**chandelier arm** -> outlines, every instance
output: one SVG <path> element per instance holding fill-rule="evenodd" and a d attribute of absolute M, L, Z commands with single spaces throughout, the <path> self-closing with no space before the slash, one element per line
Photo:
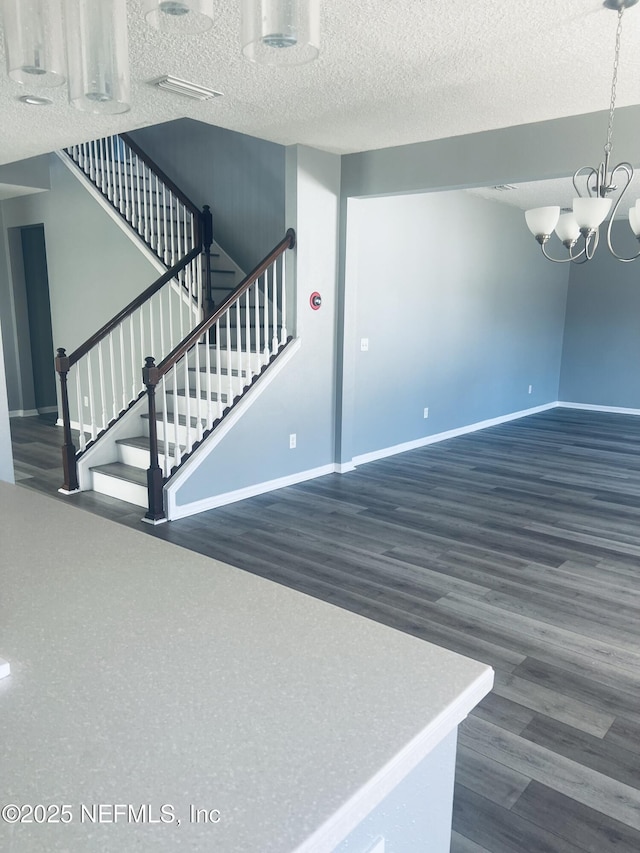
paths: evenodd
<path fill-rule="evenodd" d="M 599 228 L 591 234 L 585 238 L 585 260 L 592 260 L 597 249 L 599 243 L 600 235 Z"/>
<path fill-rule="evenodd" d="M 549 260 L 555 263 L 569 263 L 573 261 L 575 262 L 584 254 L 585 250 L 583 248 L 578 255 L 571 255 L 571 249 L 569 249 L 569 256 L 562 259 L 558 259 L 554 258 L 548 254 L 545 248 L 545 244 L 541 244 L 541 248 L 544 256 Z"/>
<path fill-rule="evenodd" d="M 576 170 L 573 176 L 573 185 L 577 195 L 580 197 L 584 197 L 578 187 L 577 180 L 582 174 L 586 174 L 586 184 L 587 194 L 590 198 L 592 195 L 589 183 L 589 178 L 593 176 L 596 180 L 596 185 L 598 184 L 599 176 L 598 170 L 590 166 L 583 166 Z"/>
<path fill-rule="evenodd" d="M 631 262 L 640 257 L 640 249 L 636 254 L 631 257 L 624 257 L 618 254 L 613 248 L 611 236 L 613 225 L 617 211 L 629 185 L 633 176 L 634 170 L 630 163 L 626 162 L 622 162 L 615 167 L 610 175 L 613 182 L 615 173 L 620 170 L 626 174 L 626 182 L 613 208 L 609 221 L 607 229 L 607 243 L 610 251 L 616 259 L 622 262 Z"/>

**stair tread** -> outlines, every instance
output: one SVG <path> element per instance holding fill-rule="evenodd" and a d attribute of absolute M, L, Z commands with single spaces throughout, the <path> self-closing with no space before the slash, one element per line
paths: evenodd
<path fill-rule="evenodd" d="M 166 416 L 167 423 L 174 424 L 174 413 L 168 412 L 165 414 L 159 411 L 156 415 L 156 421 L 163 422 Z M 203 426 L 207 424 L 207 419 L 203 417 L 199 418 L 192 416 L 190 418 L 190 424 L 192 428 L 197 427 L 199 421 Z M 178 423 L 181 426 L 186 426 L 186 415 L 179 414 Z M 141 414 L 141 418 L 148 420 L 149 418 L 148 413 Z"/>
<path fill-rule="evenodd" d="M 142 435 L 140 436 L 132 437 L 116 440 L 116 444 L 139 448 L 148 451 L 149 447 L 149 437 Z M 161 454 L 165 452 L 165 443 L 162 439 L 158 439 L 158 449 Z M 169 441 L 168 449 L 169 455 L 174 455 L 175 451 L 175 444 Z M 181 452 L 184 452 L 186 446 L 182 445 L 180 447 Z"/>
<path fill-rule="evenodd" d="M 218 402 L 218 395 L 217 390 L 211 390 L 211 402 Z M 207 401 L 207 390 L 200 388 L 200 400 Z M 222 392 L 220 402 L 226 403 L 229 395 L 225 392 Z M 178 389 L 177 396 L 183 398 L 186 396 L 185 389 Z M 195 403 L 196 397 L 195 389 L 191 389 L 190 397 Z M 166 392 L 168 396 L 173 396 L 174 392 L 171 389 Z"/>
<path fill-rule="evenodd" d="M 115 477 L 119 479 L 145 486 L 147 485 L 147 473 L 146 469 L 139 468 L 120 462 L 114 462 L 98 466 L 92 467 L 91 471 Z"/>

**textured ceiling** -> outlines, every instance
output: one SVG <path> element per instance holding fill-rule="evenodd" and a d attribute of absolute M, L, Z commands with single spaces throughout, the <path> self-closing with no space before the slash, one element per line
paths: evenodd
<path fill-rule="evenodd" d="M 608 106 L 617 14 L 603 8 L 600 0 L 372 0 L 322 0 L 322 46 L 320 59 L 310 65 L 287 69 L 256 66 L 242 60 L 239 47 L 239 0 L 215 0 L 216 24 L 209 32 L 189 39 L 172 39 L 150 28 L 141 17 L 140 0 L 129 0 L 129 33 L 133 102 L 131 112 L 117 117 L 89 117 L 66 105 L 66 87 L 51 90 L 52 107 L 28 107 L 15 99 L 26 90 L 6 77 L 3 54 L 0 63 L 0 164 L 9 162 L 91 138 L 186 116 L 283 144 L 301 143 L 341 153 L 386 147 L 602 110 Z M 619 106 L 640 103 L 640 4 L 626 12 L 618 97 Z M 167 73 L 220 90 L 225 96 L 203 104 L 151 88 L 147 82 Z"/>
<path fill-rule="evenodd" d="M 476 188 L 465 190 L 470 194 L 479 196 L 483 198 L 511 205 L 523 210 L 546 206 L 557 205 L 563 208 L 571 208 L 573 200 L 576 195 L 571 177 L 566 178 L 516 184 L 512 190 L 506 190 L 494 187 Z M 636 199 L 640 198 L 640 170 L 636 170 L 618 210 L 615 219 L 628 219 L 628 209 L 635 204 Z M 582 196 L 586 195 L 584 180 L 580 184 Z M 616 183 L 621 190 L 624 185 L 624 181 L 617 178 Z M 619 194 L 611 195 L 614 205 Z"/>

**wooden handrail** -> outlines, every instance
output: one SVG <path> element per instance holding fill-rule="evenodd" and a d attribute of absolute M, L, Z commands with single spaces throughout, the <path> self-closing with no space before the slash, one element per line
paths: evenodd
<path fill-rule="evenodd" d="M 287 231 L 285 236 L 263 260 L 254 268 L 211 316 L 203 321 L 168 355 L 157 365 L 158 377 L 164 376 L 183 356 L 215 323 L 227 310 L 271 265 L 275 260 L 287 250 L 295 248 L 296 238 L 295 230 L 291 228 Z"/>
<path fill-rule="evenodd" d="M 120 133 L 119 135 L 140 159 L 144 161 L 155 174 L 167 187 L 190 211 L 200 224 L 200 210 L 175 184 L 166 174 L 132 138 L 129 133 Z"/>
<path fill-rule="evenodd" d="M 198 245 L 152 284 L 81 345 L 68 356 L 68 366 L 70 367 L 74 364 L 102 340 L 124 320 L 159 290 L 200 254 L 202 248 Z"/>

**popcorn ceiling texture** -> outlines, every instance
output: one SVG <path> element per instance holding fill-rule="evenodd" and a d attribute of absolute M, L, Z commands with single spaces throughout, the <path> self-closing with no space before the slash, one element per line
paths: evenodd
<path fill-rule="evenodd" d="M 81 114 L 67 104 L 66 86 L 48 92 L 55 105 L 44 108 L 29 107 L 15 100 L 27 90 L 9 80 L 4 69 L 4 46 L 0 63 L 0 163 L 7 163 L 92 138 L 186 116 L 286 145 L 300 143 L 340 153 L 381 148 L 597 111 L 608 107 L 617 14 L 603 8 L 601 0 L 405 0 L 322 0 L 322 43 L 320 60 L 298 68 L 274 68 L 251 65 L 240 54 L 240 4 L 235 0 L 215 0 L 216 23 L 208 33 L 186 39 L 162 35 L 144 23 L 140 0 L 129 0 L 129 43 L 132 85 L 132 110 L 123 116 L 103 117 Z M 618 100 L 619 106 L 640 103 L 640 5 L 625 12 Z M 151 87 L 147 83 L 165 72 L 223 92 L 225 97 L 201 104 Z"/>

